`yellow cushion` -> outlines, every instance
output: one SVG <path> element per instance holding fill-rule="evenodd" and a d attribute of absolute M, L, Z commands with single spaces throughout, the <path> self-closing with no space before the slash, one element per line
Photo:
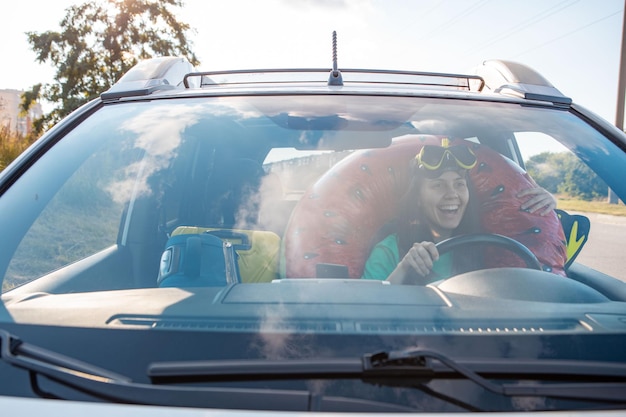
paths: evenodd
<path fill-rule="evenodd" d="M 172 236 L 184 234 L 199 234 L 209 231 L 219 231 L 224 230 L 244 234 L 248 237 L 249 249 L 243 249 L 238 247 L 242 242 L 242 238 L 232 237 L 222 237 L 222 239 L 229 241 L 234 245 L 238 256 L 238 265 L 242 283 L 270 282 L 278 277 L 278 266 L 280 247 L 280 237 L 275 233 L 270 231 L 254 230 L 209 228 L 205 227 L 187 226 L 179 226 L 172 232 Z"/>

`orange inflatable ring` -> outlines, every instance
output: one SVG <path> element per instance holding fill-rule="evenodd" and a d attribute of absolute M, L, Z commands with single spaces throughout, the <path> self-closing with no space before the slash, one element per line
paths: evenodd
<path fill-rule="evenodd" d="M 410 161 L 425 144 L 441 145 L 441 137 L 429 135 L 409 135 L 394 140 L 388 148 L 356 151 L 335 165 L 308 189 L 295 208 L 285 232 L 283 243 L 284 257 L 283 273 L 286 278 L 315 277 L 317 264 L 339 264 L 347 267 L 349 277 L 359 278 L 373 245 L 373 239 L 379 229 L 395 215 L 400 198 L 408 186 Z M 481 206 L 481 222 L 485 232 L 501 234 L 516 239 L 528 247 L 538 258 L 546 270 L 564 275 L 565 253 L 565 240 L 559 220 L 554 212 L 546 217 L 520 211 L 521 201 L 514 196 L 521 190 L 536 186 L 532 179 L 519 167 L 496 152 L 484 146 L 456 139 L 452 144 L 466 144 L 474 149 L 479 163 L 469 173 Z M 506 266 L 524 266 L 515 256 L 497 253 L 498 262 L 487 263 L 489 267 Z M 486 259 L 496 259 L 495 255 Z"/>

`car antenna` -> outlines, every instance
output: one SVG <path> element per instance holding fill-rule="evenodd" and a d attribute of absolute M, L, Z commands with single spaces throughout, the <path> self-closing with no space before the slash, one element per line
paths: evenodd
<path fill-rule="evenodd" d="M 343 85 L 343 81 L 341 73 L 338 69 L 337 60 L 337 36 L 336 31 L 333 31 L 332 37 L 333 59 L 333 67 L 330 74 L 328 81 L 328 85 L 334 85 L 341 86 Z"/>

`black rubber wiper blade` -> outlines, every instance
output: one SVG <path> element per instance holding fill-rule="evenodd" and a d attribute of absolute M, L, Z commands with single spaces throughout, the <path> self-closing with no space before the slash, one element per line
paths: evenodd
<path fill-rule="evenodd" d="M 576 360 L 476 358 L 453 360 L 441 354 L 426 350 L 384 352 L 365 355 L 361 358 L 328 358 L 282 359 L 275 360 L 267 359 L 213 360 L 159 362 L 151 363 L 148 369 L 148 375 L 154 383 L 182 383 L 198 381 L 210 382 L 219 381 L 246 381 L 272 379 L 313 379 L 322 377 L 326 379 L 394 377 L 411 379 L 416 377 L 427 378 L 442 378 L 467 377 L 460 370 L 500 379 L 548 379 L 589 380 L 596 377 L 602 380 L 611 379 L 626 381 L 626 363 L 587 361 Z"/>
<path fill-rule="evenodd" d="M 411 387 L 422 385 L 434 379 L 468 379 L 489 391 L 505 396 L 548 396 L 623 403 L 626 390 L 626 364 L 607 362 L 593 362 L 562 360 L 473 359 L 465 360 L 455 360 L 433 351 L 419 349 L 415 350 L 386 352 L 365 355 L 361 358 L 253 360 L 162 362 L 154 363 L 149 366 L 148 375 L 155 384 L 174 383 L 292 379 L 360 379 L 371 384 Z M 492 381 L 497 379 L 542 381 L 550 383 L 522 382 L 514 384 L 503 384 Z"/>
<path fill-rule="evenodd" d="M 312 379 L 318 378 L 331 379 L 353 379 L 361 377 L 363 370 L 362 360 L 353 358 L 321 359 L 313 358 L 309 359 L 288 359 L 272 360 L 260 359 L 184 361 L 180 362 L 156 362 L 149 365 L 148 375 L 153 383 L 159 384 L 170 383 L 206 382 L 242 381 Z"/>

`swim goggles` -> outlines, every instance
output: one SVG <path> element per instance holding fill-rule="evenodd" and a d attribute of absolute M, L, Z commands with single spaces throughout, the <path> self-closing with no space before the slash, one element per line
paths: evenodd
<path fill-rule="evenodd" d="M 431 171 L 449 167 L 456 165 L 461 168 L 469 170 L 475 166 L 477 161 L 476 156 L 472 150 L 467 146 L 461 145 L 449 146 L 445 146 L 424 145 L 416 157 L 419 166 Z"/>

